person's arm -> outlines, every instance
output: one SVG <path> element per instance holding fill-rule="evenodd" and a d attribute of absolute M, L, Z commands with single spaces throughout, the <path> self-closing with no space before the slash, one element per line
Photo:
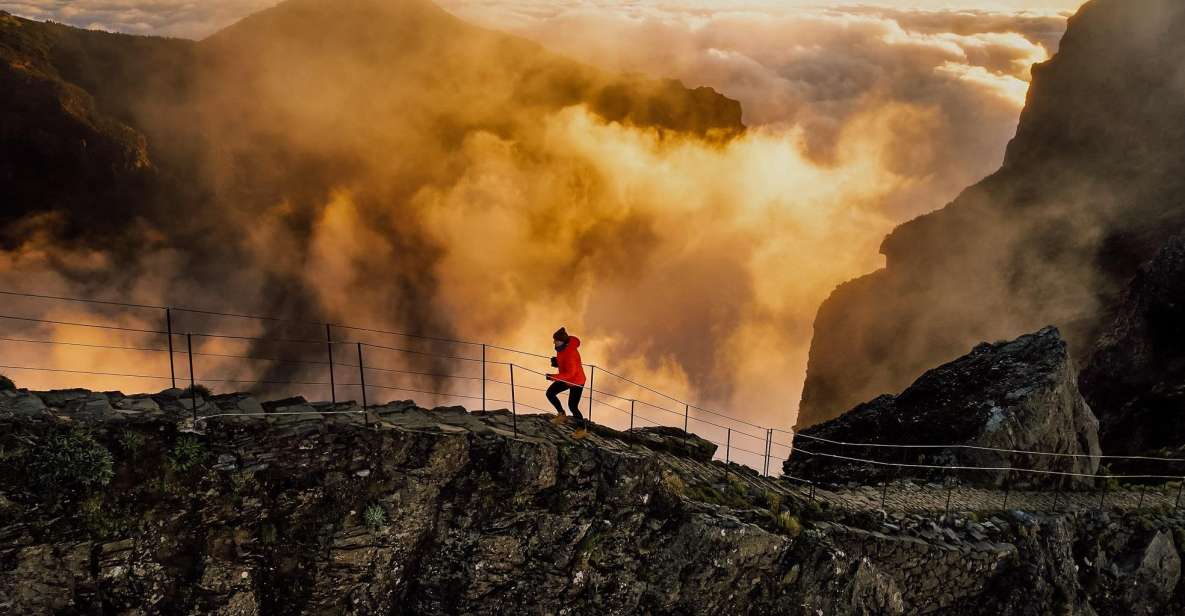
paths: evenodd
<path fill-rule="evenodd" d="M 580 360 L 578 356 L 574 356 L 570 354 L 565 354 L 560 356 L 559 361 L 559 374 L 549 375 L 549 380 L 564 382 L 570 384 L 574 384 L 574 380 L 576 376 L 576 366 Z"/>

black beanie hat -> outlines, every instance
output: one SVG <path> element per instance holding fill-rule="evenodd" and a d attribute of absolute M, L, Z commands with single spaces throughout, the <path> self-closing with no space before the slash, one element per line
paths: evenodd
<path fill-rule="evenodd" d="M 553 340 L 564 342 L 568 342 L 569 336 L 563 326 L 553 334 Z"/>

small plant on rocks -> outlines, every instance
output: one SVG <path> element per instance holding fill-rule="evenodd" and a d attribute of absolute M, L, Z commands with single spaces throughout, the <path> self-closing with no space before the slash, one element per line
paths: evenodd
<path fill-rule="evenodd" d="M 199 383 L 185 388 L 183 391 L 184 396 L 188 397 L 196 393 L 196 395 L 205 398 L 209 398 L 212 394 L 211 390 L 205 385 Z"/>
<path fill-rule="evenodd" d="M 269 523 L 266 523 L 260 527 L 260 541 L 265 545 L 274 545 L 278 539 L 278 531 L 275 526 Z"/>
<path fill-rule="evenodd" d="M 363 513 L 363 519 L 366 527 L 372 531 L 379 531 L 387 525 L 387 518 L 385 510 L 378 504 L 373 504 L 366 507 Z"/>
<path fill-rule="evenodd" d="M 686 489 L 685 483 L 676 474 L 667 472 L 663 474 L 663 483 L 668 490 L 673 494 L 677 496 L 683 496 Z"/>
<path fill-rule="evenodd" d="M 86 528 L 93 534 L 99 537 L 106 537 L 123 530 L 124 526 L 109 506 L 105 504 L 101 495 L 95 494 L 82 501 L 79 505 L 79 516 Z"/>
<path fill-rule="evenodd" d="M 181 473 L 185 472 L 201 464 L 206 456 L 205 446 L 200 440 L 193 436 L 183 434 L 176 442 L 168 455 L 167 463 L 171 470 Z"/>
<path fill-rule="evenodd" d="M 788 512 L 783 512 L 776 517 L 778 527 L 792 538 L 796 537 L 802 532 L 802 527 L 799 519 Z"/>
<path fill-rule="evenodd" d="M 133 430 L 124 430 L 119 434 L 118 441 L 121 449 L 130 457 L 137 457 L 143 448 L 145 441 L 144 436 L 140 433 Z"/>
<path fill-rule="evenodd" d="M 783 495 L 768 489 L 765 493 L 765 501 L 770 512 L 776 514 L 780 511 L 783 501 Z"/>
<path fill-rule="evenodd" d="M 240 494 L 250 489 L 255 482 L 255 477 L 254 473 L 246 472 L 238 472 L 230 475 L 230 480 L 232 489 L 236 494 Z"/>

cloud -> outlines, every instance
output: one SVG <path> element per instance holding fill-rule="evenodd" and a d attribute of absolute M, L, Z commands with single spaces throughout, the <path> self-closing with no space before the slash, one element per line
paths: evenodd
<path fill-rule="evenodd" d="M 453 0 L 443 4 L 464 18 L 522 35 L 587 63 L 613 70 L 676 78 L 691 86 L 710 86 L 742 102 L 747 125 L 802 129 L 810 157 L 822 163 L 833 160 L 838 135 L 852 119 L 887 105 L 904 104 L 927 112 L 925 126 L 901 124 L 895 127 L 896 139 L 887 140 L 883 163 L 914 180 L 886 198 L 885 211 L 899 222 L 942 206 L 963 188 L 996 169 L 1012 134 L 1027 91 L 1030 67 L 1054 54 L 1067 14 L 1051 9 L 930 9 L 860 6 L 803 7 L 774 3 L 730 3 L 710 9 L 673 3 L 555 3 Z"/>
<path fill-rule="evenodd" d="M 189 0 L 20 0 L 0 2 L 0 9 L 32 19 L 57 21 L 72 26 L 133 34 L 156 35 L 186 38 L 202 38 L 254 12 L 277 4 L 277 0 L 203 0 L 196 2 Z"/>
<path fill-rule="evenodd" d="M 271 312 L 265 280 L 281 279 L 293 302 L 320 305 L 333 320 L 450 331 L 535 349 L 542 324 L 565 324 L 586 338 L 588 357 L 767 424 L 793 425 L 817 306 L 837 284 L 881 266 L 879 240 L 898 222 L 942 206 L 961 189 L 996 168 L 1016 124 L 1032 64 L 1050 55 L 1065 17 L 1057 12 L 948 10 L 854 7 L 794 8 L 734 3 L 723 9 L 631 3 L 455 2 L 446 5 L 465 18 L 521 35 L 597 67 L 680 79 L 689 86 L 707 85 L 743 102 L 749 133 L 725 144 L 603 121 L 582 105 L 541 113 L 503 100 L 517 77 L 478 41 L 450 41 L 439 58 L 426 51 L 392 66 L 384 56 L 298 46 L 271 60 L 250 45 L 229 55 L 252 58 L 254 87 L 211 88 L 198 106 L 211 125 L 173 127 L 166 112 L 164 135 L 189 129 L 196 144 L 208 135 L 229 141 L 208 152 L 212 177 L 199 179 L 220 190 L 217 226 L 250 230 L 216 244 L 250 265 L 218 272 L 248 308 Z M 246 8 L 247 2 L 83 2 L 0 4 L 17 13 L 129 31 L 202 35 Z M 171 250 L 142 263 L 136 274 L 153 281 L 185 268 Z M 39 243 L 31 240 L 1 278 L 41 268 Z M 270 158 L 233 159 L 224 152 L 258 152 L 260 134 L 278 140 Z M 199 288 L 177 294 L 172 283 L 144 286 L 145 301 L 166 285 L 173 296 L 201 297 Z M 408 86 L 420 71 L 433 76 L 431 91 Z M 471 78 L 476 57 L 488 70 L 484 83 Z M 305 174 L 291 160 L 325 172 Z"/>

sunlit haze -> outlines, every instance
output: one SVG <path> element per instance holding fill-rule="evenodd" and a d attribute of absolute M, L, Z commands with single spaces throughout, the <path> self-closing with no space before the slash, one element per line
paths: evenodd
<path fill-rule="evenodd" d="M 443 0 L 442 7 L 466 21 L 536 41 L 544 47 L 605 70 L 679 80 L 689 87 L 708 86 L 741 103 L 748 134 L 724 144 L 667 135 L 601 120 L 577 106 L 532 121 L 531 145 L 539 158 L 520 158 L 516 144 L 489 132 L 470 136 L 447 155 L 459 171 L 449 184 L 428 184 L 408 198 L 424 241 L 434 247 L 432 307 L 459 335 L 537 348 L 561 322 L 583 335 L 587 359 L 606 362 L 654 383 L 773 425 L 792 426 L 802 386 L 815 311 L 836 285 L 880 267 L 879 242 L 896 224 L 941 207 L 965 187 L 997 168 L 1025 101 L 1032 66 L 1055 53 L 1067 18 L 1081 0 L 814 2 L 758 1 L 666 2 Z M 35 1 L 0 2 L 0 8 L 25 17 L 129 33 L 201 38 L 274 1 L 256 0 Z M 360 219 L 354 186 L 343 184 L 318 216 L 312 251 L 322 259 L 308 275 L 323 302 L 345 321 L 375 322 L 384 316 L 339 300 L 350 295 L 354 260 L 400 253 L 361 248 L 381 241 Z M 645 221 L 647 232 L 606 241 L 632 241 L 599 268 L 585 259 L 589 229 L 619 229 L 628 221 Z M 270 218 L 261 218 L 246 245 L 273 268 L 289 267 L 261 247 L 274 245 Z M 0 271 L 27 274 L 34 250 L 0 257 Z M 545 221 L 552 231 L 542 234 L 526 221 Z M 569 270 L 579 273 L 565 285 L 554 281 Z M 376 165 L 390 156 L 375 153 Z"/>

